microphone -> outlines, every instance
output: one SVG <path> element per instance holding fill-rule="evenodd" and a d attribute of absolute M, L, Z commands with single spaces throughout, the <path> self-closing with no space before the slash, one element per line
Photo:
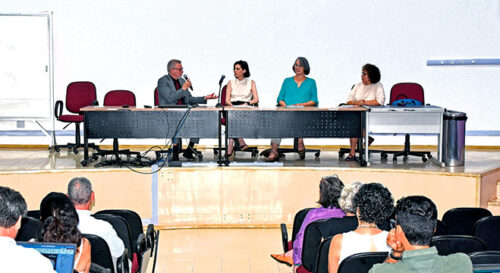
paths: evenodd
<path fill-rule="evenodd" d="M 225 78 L 225 75 L 221 75 L 221 77 L 219 81 L 219 85 L 221 85 L 223 82 Z"/>
<path fill-rule="evenodd" d="M 185 74 L 184 73 L 183 78 L 187 81 L 189 81 L 189 79 L 187 75 Z M 192 85 L 188 87 L 190 88 L 189 89 L 192 91 L 193 91 L 193 89 Z"/>
<path fill-rule="evenodd" d="M 221 104 L 222 99 L 221 94 L 222 84 L 225 78 L 225 75 L 221 75 L 221 77 L 219 81 L 219 86 L 218 103 L 214 106 L 218 108 L 223 107 L 222 102 Z"/>

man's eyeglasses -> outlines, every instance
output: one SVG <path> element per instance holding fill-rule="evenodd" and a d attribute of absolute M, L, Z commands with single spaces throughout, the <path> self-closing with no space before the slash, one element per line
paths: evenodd
<path fill-rule="evenodd" d="M 183 70 L 182 66 L 181 68 L 172 68 L 175 70 L 183 71 Z"/>

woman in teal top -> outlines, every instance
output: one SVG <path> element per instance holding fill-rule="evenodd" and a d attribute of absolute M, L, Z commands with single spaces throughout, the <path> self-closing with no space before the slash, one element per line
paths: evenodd
<path fill-rule="evenodd" d="M 295 73 L 295 76 L 285 79 L 283 83 L 277 99 L 279 106 L 316 106 L 318 103 L 316 82 L 313 79 L 305 77 L 310 73 L 310 67 L 306 58 L 302 57 L 298 57 L 295 62 L 292 68 Z M 273 138 L 271 141 L 271 151 L 266 161 L 277 161 L 279 158 L 278 149 L 281 139 L 279 138 Z M 298 151 L 301 158 L 305 153 L 305 148 L 303 138 L 298 138 Z"/>

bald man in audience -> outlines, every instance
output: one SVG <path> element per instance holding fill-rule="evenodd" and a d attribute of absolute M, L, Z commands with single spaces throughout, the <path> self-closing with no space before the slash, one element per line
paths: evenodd
<path fill-rule="evenodd" d="M 78 213 L 79 219 L 78 229 L 83 233 L 96 235 L 104 239 L 108 245 L 114 262 L 115 268 L 116 270 L 116 261 L 123 253 L 125 248 L 123 243 L 110 223 L 92 217 L 90 211 L 95 199 L 95 193 L 93 192 L 91 183 L 86 177 L 75 177 L 68 183 L 68 196 L 73 203 Z"/>
<path fill-rule="evenodd" d="M 26 202 L 20 193 L 7 187 L 0 186 L 0 272 L 26 272 L 49 273 L 56 273 L 53 268 L 51 261 L 35 250 L 18 246 L 15 241 L 16 236 L 21 226 L 22 217 L 26 214 L 27 210 Z"/>

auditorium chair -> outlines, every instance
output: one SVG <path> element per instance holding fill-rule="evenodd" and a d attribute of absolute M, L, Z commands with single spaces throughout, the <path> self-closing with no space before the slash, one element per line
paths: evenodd
<path fill-rule="evenodd" d="M 142 263 L 142 258 L 143 253 L 146 248 L 146 240 L 145 236 L 143 232 L 143 228 L 142 221 L 139 215 L 135 212 L 131 210 L 123 209 L 112 209 L 108 210 L 103 210 L 95 213 L 95 215 L 104 214 L 109 214 L 122 217 L 124 219 L 125 219 L 129 226 L 131 235 L 131 241 L 132 253 L 128 255 L 132 257 L 134 254 L 137 255 L 137 260 L 138 264 Z"/>
<path fill-rule="evenodd" d="M 359 273 L 366 273 L 376 264 L 384 262 L 388 255 L 388 252 L 365 252 L 361 253 L 354 254 L 345 258 L 340 264 L 337 273 L 350 273 L 354 272 Z"/>
<path fill-rule="evenodd" d="M 138 259 L 137 254 L 133 252 L 132 245 L 132 239 L 130 229 L 126 220 L 119 216 L 108 214 L 94 214 L 93 217 L 107 222 L 111 224 L 113 228 L 116 232 L 118 236 L 122 241 L 128 253 L 130 253 L 129 257 L 131 258 L 132 262 L 132 267 L 130 272 L 134 273 L 137 272 L 138 267 Z"/>
<path fill-rule="evenodd" d="M 281 224 L 281 231 L 283 246 L 284 254 L 288 251 L 293 248 L 293 241 L 295 241 L 296 235 L 300 229 L 302 223 L 307 215 L 307 214 L 312 208 L 306 208 L 301 210 L 295 214 L 294 219 L 292 230 L 292 238 L 289 242 L 288 239 L 288 232 L 286 226 L 286 224 L 282 223 Z"/>
<path fill-rule="evenodd" d="M 155 271 L 156 264 L 158 251 L 158 246 L 159 240 L 160 230 L 154 230 L 154 225 L 150 223 L 147 227 L 146 235 L 147 247 L 151 249 L 151 254 L 149 256 L 153 258 L 153 262 L 152 273 L 156 272 Z"/>
<path fill-rule="evenodd" d="M 82 234 L 83 237 L 90 241 L 91 249 L 91 259 L 92 263 L 98 264 L 100 266 L 110 270 L 111 273 L 129 273 L 130 271 L 128 265 L 128 256 L 127 249 L 125 249 L 123 254 L 117 259 L 116 272 L 110 250 L 108 245 L 104 239 L 98 236 L 91 234 Z"/>
<path fill-rule="evenodd" d="M 391 89 L 389 100 L 389 105 L 396 106 L 404 106 L 421 105 L 425 105 L 424 90 L 420 84 L 416 83 L 406 82 L 395 84 Z M 397 157 L 403 156 L 403 161 L 407 160 L 408 156 L 416 156 L 421 157 L 423 162 L 426 162 L 427 160 L 432 158 L 431 151 L 412 151 L 410 141 L 410 134 L 405 134 L 404 151 L 376 151 L 381 153 L 381 158 L 385 160 L 388 156 L 388 154 L 393 154 L 393 161 L 397 161 Z M 370 153 L 375 153 L 375 151 L 370 151 Z"/>
<path fill-rule="evenodd" d="M 445 223 L 440 220 L 437 220 L 435 232 L 434 232 L 433 236 L 444 235 L 448 235 L 448 229 Z"/>
<path fill-rule="evenodd" d="M 322 241 L 318 250 L 317 258 L 314 273 L 329 273 L 328 270 L 328 266 L 329 250 L 331 242 L 333 237 L 329 237 Z"/>
<path fill-rule="evenodd" d="M 241 150 L 241 147 L 237 138 L 233 138 L 235 145 L 233 149 L 234 154 L 238 151 L 251 153 L 252 158 L 255 158 L 258 154 L 258 148 L 256 147 L 247 146 L 246 150 Z M 226 105 L 226 93 L 227 85 L 226 85 L 222 88 L 221 92 L 221 96 L 220 98 L 221 104 L 224 108 Z M 222 125 L 226 125 L 226 117 L 222 118 L 221 123 Z M 218 155 L 218 148 L 213 148 L 214 155 Z M 227 152 L 227 148 L 223 148 L 226 152 Z M 254 106 L 258 106 L 258 102 L 257 104 L 253 105 Z"/>
<path fill-rule="evenodd" d="M 474 227 L 474 236 L 481 238 L 485 243 L 488 249 L 489 250 L 493 250 L 500 251 L 500 216 L 488 216 L 477 221 Z"/>
<path fill-rule="evenodd" d="M 120 150 L 119 147 L 118 138 L 113 138 L 113 150 L 106 150 L 100 149 L 92 155 L 92 158 L 95 159 L 99 156 L 106 158 L 106 155 L 110 155 L 114 156 L 114 160 L 104 160 L 97 164 L 96 165 L 97 167 L 109 165 L 113 165 L 117 164 L 119 165 L 126 164 L 141 165 L 141 152 L 133 152 L 128 149 Z M 136 107 L 136 99 L 134 93 L 128 90 L 112 90 L 105 94 L 103 105 L 106 106 L 111 106 L 128 108 L 129 107 Z M 126 155 L 127 159 L 126 161 L 121 160 L 120 155 Z M 135 159 L 131 160 L 132 155 L 135 155 Z"/>
<path fill-rule="evenodd" d="M 486 265 L 495 265 L 496 270 L 488 271 L 491 272 L 500 272 L 500 251 L 496 250 L 488 250 L 486 251 L 476 251 L 478 252 L 469 253 L 469 257 L 471 261 L 473 266 Z M 487 272 L 485 271 L 480 271 L 483 272 Z"/>
<path fill-rule="evenodd" d="M 21 226 L 16 236 L 15 240 L 18 241 L 28 241 L 32 239 L 38 239 L 39 233 L 41 229 L 42 225 L 41 220 L 40 222 L 39 218 L 34 218 L 27 216 L 28 217 L 23 217 L 21 221 Z"/>
<path fill-rule="evenodd" d="M 486 209 L 482 208 L 470 207 L 463 207 L 459 208 L 454 208 L 447 211 L 443 214 L 442 220 L 446 225 L 448 229 L 448 234 L 453 235 L 473 235 L 474 230 L 474 226 L 477 221 L 484 217 L 490 216 L 492 215 L 490 211 Z"/>
<path fill-rule="evenodd" d="M 94 84 L 92 82 L 84 81 L 79 82 L 72 82 L 67 86 L 66 95 L 66 110 L 73 114 L 68 114 L 62 115 L 64 104 L 62 100 L 58 100 L 55 105 L 54 114 L 57 120 L 62 122 L 69 123 L 62 129 L 64 129 L 74 122 L 75 126 L 75 143 L 69 143 L 65 145 L 57 145 L 55 131 L 54 129 L 54 145 L 53 147 L 56 152 L 59 152 L 61 148 L 66 148 L 71 149 L 76 154 L 78 153 L 78 149 L 85 146 L 81 143 L 80 129 L 80 125 L 84 120 L 84 116 L 80 109 L 87 106 L 97 105 L 96 89 Z M 96 150 L 100 147 L 90 142 L 87 146 Z"/>
<path fill-rule="evenodd" d="M 474 236 L 466 235 L 441 235 L 439 236 L 434 236 L 431 241 L 430 246 L 434 246 L 437 248 L 439 255 L 448 255 L 461 252 L 466 254 L 478 251 L 482 251 L 487 250 L 486 244 L 479 238 Z"/>

